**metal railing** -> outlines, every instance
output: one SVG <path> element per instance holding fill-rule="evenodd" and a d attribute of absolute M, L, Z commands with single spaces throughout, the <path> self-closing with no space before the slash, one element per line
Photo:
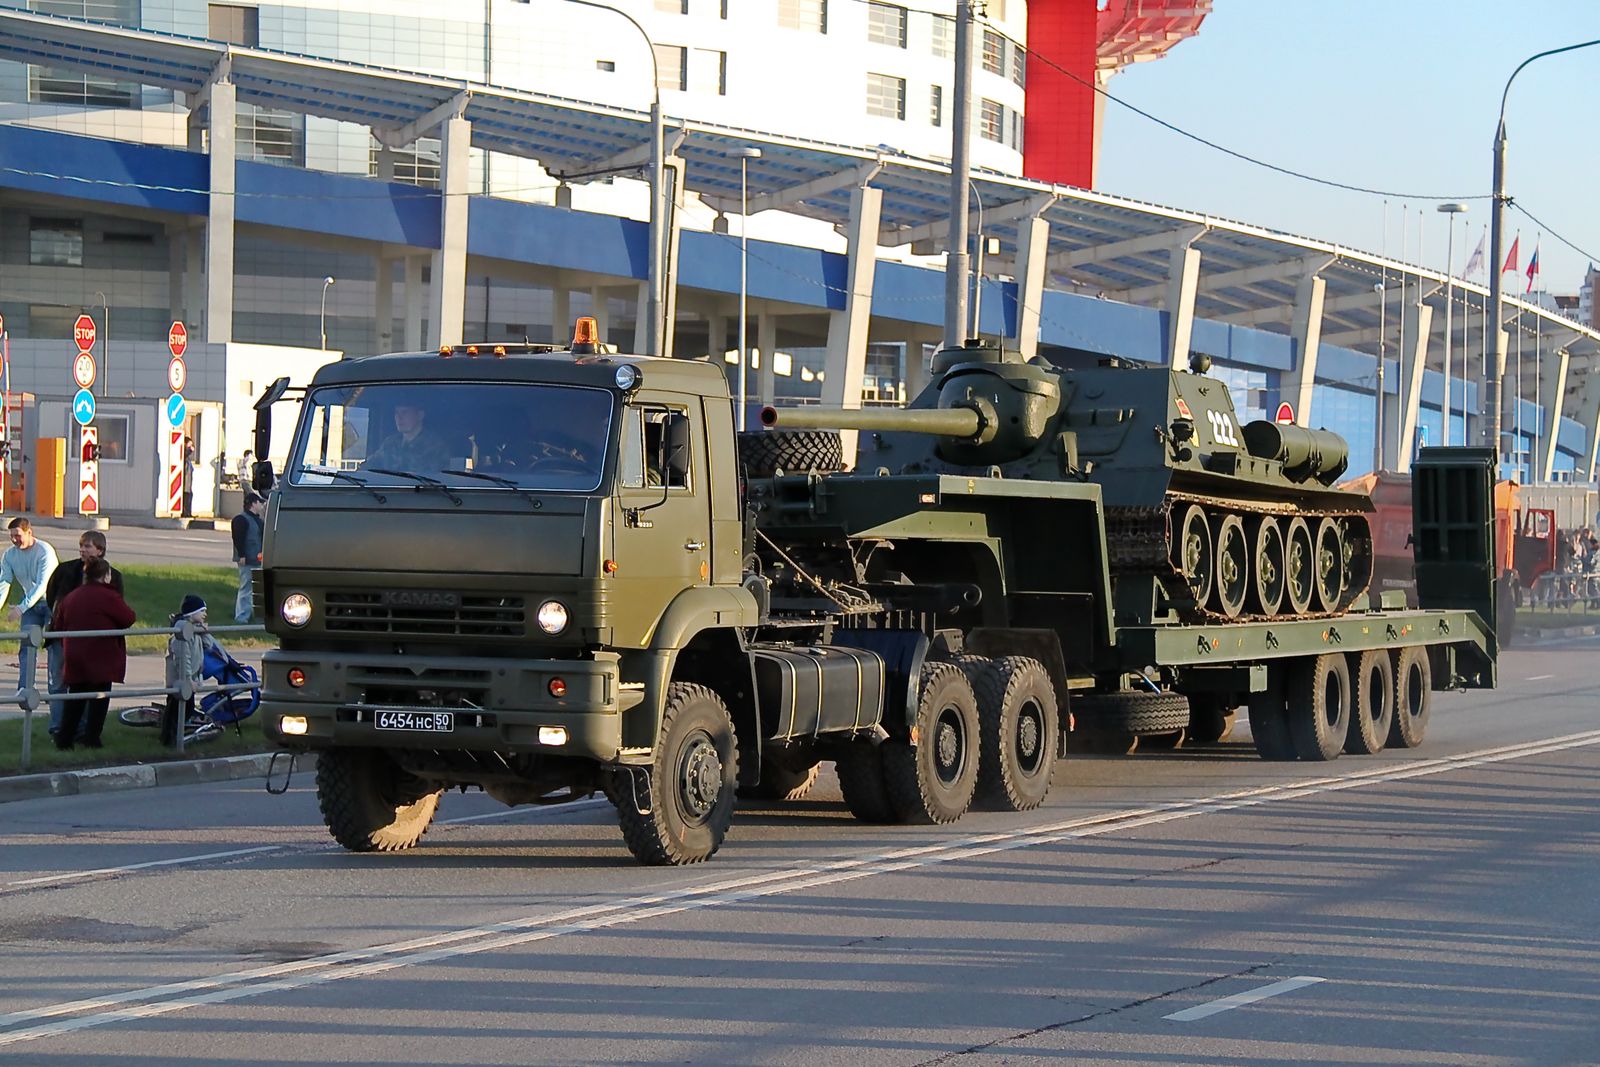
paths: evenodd
<path fill-rule="evenodd" d="M 214 635 L 234 633 L 266 633 L 262 624 L 242 624 L 200 627 L 186 618 L 168 627 L 138 627 L 109 630 L 78 630 L 46 631 L 36 624 L 17 631 L 0 632 L 0 640 L 19 641 L 19 663 L 27 662 L 26 675 L 19 674 L 18 687 L 14 694 L 0 694 L 0 711 L 14 706 L 21 711 L 23 720 L 19 758 L 19 771 L 30 770 L 34 712 L 56 700 L 89 700 L 116 697 L 178 697 L 177 722 L 172 748 L 179 753 L 183 752 L 185 720 L 191 703 L 198 696 L 217 692 L 230 693 L 257 689 L 261 682 L 195 684 L 189 677 L 172 687 L 131 686 L 99 691 L 53 691 L 48 688 L 47 645 L 66 638 L 161 635 L 191 638 L 198 632 Z M 42 663 L 47 675 L 47 687 L 42 693 L 35 682 Z"/>
<path fill-rule="evenodd" d="M 1517 606 L 1518 615 L 1540 621 L 1548 621 L 1559 615 L 1571 616 L 1583 620 L 1592 618 L 1600 620 L 1600 573 L 1547 573 L 1539 577 L 1531 588 L 1520 588 Z"/>

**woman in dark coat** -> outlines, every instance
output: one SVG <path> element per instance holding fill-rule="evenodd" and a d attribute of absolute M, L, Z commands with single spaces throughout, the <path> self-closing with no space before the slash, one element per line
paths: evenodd
<path fill-rule="evenodd" d="M 58 605 L 51 629 L 61 631 L 126 629 L 133 625 L 136 614 L 111 584 L 111 566 L 103 559 L 93 559 L 84 566 L 84 584 L 68 593 Z M 108 691 L 114 683 L 124 681 L 126 669 L 125 639 L 120 636 L 64 637 L 64 681 L 68 692 Z M 87 747 L 102 748 L 101 736 L 109 705 L 109 697 L 65 701 L 62 725 L 55 738 L 59 749 L 71 749 L 83 721 L 82 740 Z"/>

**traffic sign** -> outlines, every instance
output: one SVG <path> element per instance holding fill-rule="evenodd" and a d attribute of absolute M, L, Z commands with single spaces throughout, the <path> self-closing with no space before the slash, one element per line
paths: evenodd
<path fill-rule="evenodd" d="M 180 428 L 184 421 L 186 413 L 186 402 L 182 393 L 174 392 L 167 398 L 164 408 L 167 420 L 170 426 L 175 429 Z"/>
<path fill-rule="evenodd" d="M 186 364 L 181 358 L 175 357 L 169 361 L 167 372 L 168 384 L 173 393 L 181 394 L 185 388 L 187 377 Z"/>
<path fill-rule="evenodd" d="M 75 395 L 72 408 L 74 418 L 80 425 L 87 426 L 94 420 L 96 407 L 94 395 L 86 388 L 81 388 Z"/>
<path fill-rule="evenodd" d="M 97 335 L 96 326 L 93 319 L 87 314 L 80 314 L 74 323 L 74 339 L 80 352 L 92 351 Z"/>
<path fill-rule="evenodd" d="M 1283 402 L 1278 406 L 1274 421 L 1280 424 L 1293 424 L 1295 420 L 1292 406 L 1287 402 Z"/>
<path fill-rule="evenodd" d="M 0 333 L 4 333 L 4 316 L 0 314 Z"/>
<path fill-rule="evenodd" d="M 96 457 L 97 445 L 97 427 L 86 425 L 80 429 L 80 493 L 79 510 L 81 515 L 94 515 L 98 513 L 98 461 Z"/>
<path fill-rule="evenodd" d="M 182 514 L 183 492 L 184 436 L 181 430 L 174 428 L 168 431 L 167 463 L 167 507 L 169 516 L 177 516 Z"/>
<path fill-rule="evenodd" d="M 168 345 L 172 356 L 176 358 L 183 356 L 188 342 L 186 326 L 180 321 L 173 321 L 169 328 Z"/>
<path fill-rule="evenodd" d="M 80 387 L 86 389 L 92 385 L 96 376 L 96 365 L 93 355 L 87 351 L 81 351 L 74 357 L 72 372 L 75 383 Z"/>

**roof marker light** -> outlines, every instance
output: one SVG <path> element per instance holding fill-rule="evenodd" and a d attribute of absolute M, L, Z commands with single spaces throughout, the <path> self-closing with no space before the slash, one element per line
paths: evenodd
<path fill-rule="evenodd" d="M 599 352 L 598 322 L 594 317 L 584 316 L 576 319 L 572 343 L 569 349 L 574 353 L 594 354 Z"/>

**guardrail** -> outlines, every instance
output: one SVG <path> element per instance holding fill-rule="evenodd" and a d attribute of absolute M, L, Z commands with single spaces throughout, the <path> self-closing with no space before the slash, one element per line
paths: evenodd
<path fill-rule="evenodd" d="M 172 687 L 118 687 L 113 690 L 78 692 L 39 690 L 36 684 L 38 671 L 43 664 L 48 674 L 46 645 L 65 638 L 117 636 L 176 635 L 191 639 L 198 630 L 215 636 L 232 633 L 266 633 L 262 624 L 252 624 L 197 627 L 191 620 L 182 619 L 170 627 L 138 627 L 110 630 L 81 630 L 47 631 L 36 625 L 17 631 L 0 632 L 0 640 L 18 640 L 20 650 L 33 649 L 35 654 L 18 658 L 29 663 L 26 676 L 19 676 L 16 693 L 0 696 L 0 710 L 15 706 L 22 712 L 23 722 L 18 768 L 25 773 L 31 766 L 32 719 L 35 711 L 54 700 L 82 700 L 117 697 L 177 697 L 179 722 L 174 732 L 173 748 L 181 754 L 184 744 L 184 721 L 189 705 L 197 696 L 219 692 L 230 693 L 258 688 L 260 683 L 195 683 L 189 678 Z"/>
<path fill-rule="evenodd" d="M 1556 616 L 1565 615 L 1581 620 L 1600 619 L 1600 574 L 1561 573 L 1541 575 L 1531 588 L 1519 588 L 1518 614 L 1542 622 L 1552 621 Z"/>

